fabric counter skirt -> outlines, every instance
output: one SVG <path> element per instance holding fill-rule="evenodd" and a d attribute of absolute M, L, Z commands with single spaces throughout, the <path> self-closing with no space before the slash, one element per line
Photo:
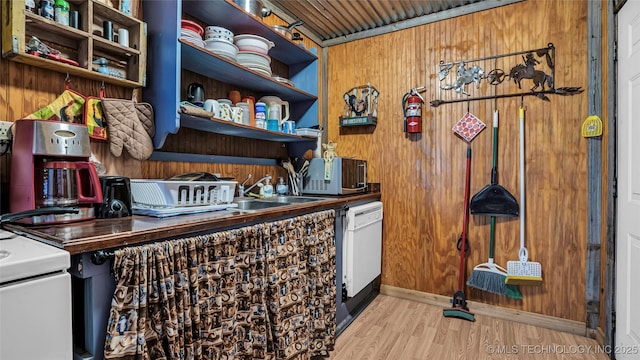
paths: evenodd
<path fill-rule="evenodd" d="M 336 287 L 334 209 L 283 220 L 204 235 L 126 248 L 115 252 L 114 266 L 117 285 L 113 297 L 105 344 L 105 359 L 308 359 L 316 355 L 327 355 L 333 348 L 335 337 Z"/>

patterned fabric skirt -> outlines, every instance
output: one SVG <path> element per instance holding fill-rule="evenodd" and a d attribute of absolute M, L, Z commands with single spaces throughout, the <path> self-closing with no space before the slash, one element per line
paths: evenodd
<path fill-rule="evenodd" d="M 328 210 L 284 220 L 198 236 L 121 249 L 115 252 L 114 269 L 117 284 L 112 301 L 105 344 L 105 359 L 144 359 L 153 360 L 176 359 L 308 359 L 315 355 L 327 355 L 333 348 L 335 336 L 336 286 L 334 211 Z"/>

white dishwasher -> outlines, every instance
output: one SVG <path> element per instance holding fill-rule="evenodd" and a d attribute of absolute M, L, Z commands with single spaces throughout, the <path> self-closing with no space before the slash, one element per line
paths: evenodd
<path fill-rule="evenodd" d="M 383 215 L 382 202 L 377 201 L 358 206 L 352 207 L 347 211 L 343 245 L 343 283 L 346 284 L 347 297 L 351 298 L 357 294 L 381 274 L 382 238 L 382 225 Z"/>

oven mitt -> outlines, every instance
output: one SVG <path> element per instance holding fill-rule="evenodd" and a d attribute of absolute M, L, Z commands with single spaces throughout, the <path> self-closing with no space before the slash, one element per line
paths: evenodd
<path fill-rule="evenodd" d="M 56 121 L 60 121 L 70 123 L 74 123 L 83 124 L 83 110 L 85 102 L 85 97 L 79 93 L 67 88 L 64 92 L 48 105 L 41 109 L 31 114 L 27 115 L 24 119 L 30 119 Z"/>
<path fill-rule="evenodd" d="M 150 157 L 153 150 L 151 135 L 155 132 L 152 109 L 141 107 L 140 111 L 136 109 L 136 103 L 130 100 L 116 99 L 110 99 L 102 98 L 102 104 L 107 124 L 109 134 L 110 150 L 113 155 L 117 157 L 121 156 L 124 147 L 133 159 L 144 160 Z M 140 112 L 141 116 L 137 116 Z"/>

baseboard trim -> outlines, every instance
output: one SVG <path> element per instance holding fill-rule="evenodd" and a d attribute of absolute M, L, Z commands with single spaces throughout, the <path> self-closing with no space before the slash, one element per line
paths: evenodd
<path fill-rule="evenodd" d="M 559 318 L 535 313 L 512 309 L 472 301 L 468 301 L 469 307 L 474 314 L 488 316 L 503 320 L 509 320 L 541 327 L 582 336 L 587 336 L 586 323 L 577 321 Z M 445 296 L 396 287 L 382 284 L 380 288 L 380 294 L 411 300 L 444 308 L 451 307 L 451 298 Z"/>

